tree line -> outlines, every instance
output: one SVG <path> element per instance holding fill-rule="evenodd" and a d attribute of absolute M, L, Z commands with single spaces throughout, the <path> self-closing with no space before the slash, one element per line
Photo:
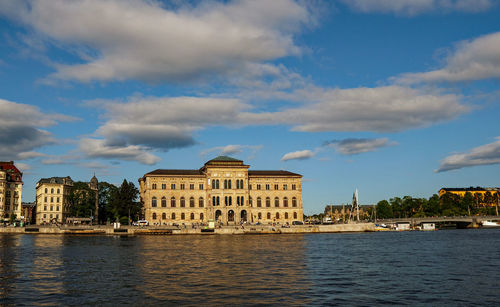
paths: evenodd
<path fill-rule="evenodd" d="M 488 215 L 498 215 L 498 205 L 500 200 L 498 193 L 490 193 L 489 191 L 484 194 L 466 192 L 463 197 L 449 192 L 445 193 L 440 197 L 436 194 L 432 195 L 429 199 L 423 198 L 414 198 L 410 196 L 406 196 L 402 198 L 396 197 L 386 200 L 379 201 L 376 206 L 376 212 L 377 218 L 402 218 L 440 216 Z"/>
<path fill-rule="evenodd" d="M 107 182 L 99 182 L 98 187 L 98 223 L 102 224 L 109 222 L 119 221 L 123 224 L 128 224 L 129 216 L 133 220 L 138 220 L 140 216 L 142 207 L 141 203 L 137 201 L 139 192 L 136 186 L 132 183 L 124 179 L 121 185 L 118 187 Z M 95 190 L 90 189 L 88 183 L 79 181 L 74 183 L 73 187 L 70 193 L 67 197 L 67 202 L 69 206 L 69 216 L 74 217 L 88 217 L 95 216 L 95 207 L 96 195 Z"/>

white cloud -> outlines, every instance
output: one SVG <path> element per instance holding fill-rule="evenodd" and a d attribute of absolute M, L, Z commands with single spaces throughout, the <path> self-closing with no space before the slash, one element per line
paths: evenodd
<path fill-rule="evenodd" d="M 25 172 L 31 170 L 32 168 L 29 164 L 17 162 L 16 161 L 15 165 L 20 171 L 24 173 Z"/>
<path fill-rule="evenodd" d="M 303 150 L 301 151 L 297 151 L 288 153 L 284 155 L 281 159 L 281 161 L 298 160 L 302 160 L 309 159 L 315 156 L 315 154 L 313 151 L 309 150 Z"/>
<path fill-rule="evenodd" d="M 207 149 L 201 152 L 201 155 L 204 156 L 216 152 L 221 155 L 235 155 L 240 154 L 245 150 L 250 150 L 251 152 L 251 156 L 255 156 L 256 152 L 263 148 L 263 146 L 261 145 L 227 145 L 225 146 L 215 147 Z"/>
<path fill-rule="evenodd" d="M 40 128 L 55 125 L 59 121 L 67 121 L 76 120 L 75 118 L 59 114 L 45 114 L 40 111 L 38 107 L 30 105 L 12 102 L 6 100 L 0 99 L 0 159 L 14 160 L 19 159 L 28 159 L 43 156 L 42 154 L 32 150 L 48 145 L 58 143 L 51 133 Z"/>
<path fill-rule="evenodd" d="M 142 0 L 102 0 L 69 1 L 65 0 L 35 1 L 4 2 L 0 6 L 0 13 L 31 28 L 51 42 L 72 48 L 84 63 L 74 64 L 60 64 L 56 66 L 57 71 L 51 75 L 51 79 L 77 80 L 81 82 L 135 79 L 150 81 L 176 81 L 197 78 L 201 75 L 221 75 L 236 69 L 245 68 L 247 64 L 264 62 L 290 55 L 298 55 L 303 51 L 293 42 L 293 36 L 305 24 L 314 24 L 314 18 L 308 8 L 301 3 L 291 0 L 256 1 L 252 0 L 230 1 L 226 3 L 211 2 L 201 2 L 196 6 L 183 5 L 167 7 L 159 2 Z"/>
<path fill-rule="evenodd" d="M 455 11 L 471 13 L 476 13 L 485 11 L 493 7 L 495 4 L 493 0 L 339 0 L 342 2 L 353 10 L 364 13 L 392 13 L 398 15 L 413 16 L 424 13 L 435 12 L 445 13 Z"/>
<path fill-rule="evenodd" d="M 422 82 L 453 82 L 472 81 L 493 78 L 500 78 L 500 31 L 489 35 L 482 36 L 471 41 L 467 41 L 460 43 L 456 49 L 446 60 L 446 64 L 444 68 L 422 73 L 412 73 L 404 74 L 400 77 L 394 79 L 401 84 L 408 84 Z"/>
<path fill-rule="evenodd" d="M 466 153 L 460 153 L 451 155 L 442 160 L 439 167 L 435 172 L 443 172 L 468 167 L 484 165 L 500 164 L 500 137 L 497 137 L 495 142 L 474 148 Z"/>
<path fill-rule="evenodd" d="M 85 153 L 87 157 L 92 158 L 119 159 L 123 160 L 136 161 L 149 165 L 155 164 L 159 162 L 160 158 L 148 152 L 147 149 L 141 146 L 133 145 L 117 146 L 107 145 L 105 141 L 106 140 L 85 138 L 80 141 L 80 150 Z"/>
<path fill-rule="evenodd" d="M 379 148 L 396 145 L 398 143 L 390 142 L 387 138 L 369 139 L 361 139 L 349 138 L 351 139 L 336 140 L 325 142 L 325 145 L 335 148 L 337 152 L 338 152 L 344 155 L 353 155 L 361 153 L 372 152 L 378 150 Z"/>

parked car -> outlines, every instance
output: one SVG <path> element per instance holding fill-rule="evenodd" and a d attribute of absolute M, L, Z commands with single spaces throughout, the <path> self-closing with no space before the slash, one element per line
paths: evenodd
<path fill-rule="evenodd" d="M 301 221 L 294 221 L 293 220 L 292 225 L 303 225 L 305 224 Z"/>
<path fill-rule="evenodd" d="M 136 225 L 139 226 L 148 226 L 149 224 L 150 223 L 146 220 L 141 220 L 137 221 Z"/>

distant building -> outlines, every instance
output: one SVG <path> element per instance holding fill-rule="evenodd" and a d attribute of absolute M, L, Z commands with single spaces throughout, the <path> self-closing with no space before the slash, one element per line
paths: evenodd
<path fill-rule="evenodd" d="M 351 213 L 352 206 L 350 203 L 345 205 L 326 205 L 324 211 L 324 215 L 332 218 L 332 221 L 339 221 L 348 220 Z M 361 219 L 365 219 L 370 217 L 369 214 L 368 209 L 374 207 L 371 205 L 359 205 L 359 214 Z M 357 214 L 354 211 L 353 216 Z"/>
<path fill-rule="evenodd" d="M 438 193 L 439 197 L 447 193 L 451 193 L 459 196 L 464 197 L 467 192 L 471 193 L 475 198 L 479 198 L 482 205 L 488 205 L 492 206 L 497 204 L 496 197 L 500 197 L 500 188 L 494 188 L 472 187 L 467 188 L 441 188 Z M 485 196 L 488 192 L 492 198 L 488 201 L 486 201 Z"/>
<path fill-rule="evenodd" d="M 41 224 L 53 222 L 64 223 L 69 213 L 69 208 L 68 197 L 73 187 L 73 180 L 68 176 L 66 177 L 57 177 L 43 178 L 39 180 L 36 186 L 36 224 Z"/>
<path fill-rule="evenodd" d="M 249 170 L 249 165 L 244 165 L 243 161 L 224 156 L 220 156 L 205 163 L 203 167 L 197 170 L 159 169 L 146 174 L 139 179 L 140 195 L 141 201 L 144 205 L 145 218 L 152 224 L 191 223 L 205 222 L 212 220 L 230 224 L 234 224 L 242 222 L 283 223 L 303 220 L 301 175 L 283 170 Z"/>
<path fill-rule="evenodd" d="M 0 219 L 6 221 L 13 215 L 15 215 L 16 219 L 20 219 L 21 215 L 22 191 L 23 185 L 22 178 L 22 174 L 16 166 L 15 166 L 13 161 L 7 162 L 0 162 Z"/>
<path fill-rule="evenodd" d="M 36 220 L 35 222 L 34 218 L 36 215 L 36 211 L 35 213 L 36 207 L 36 203 L 34 202 L 22 202 L 21 209 L 21 219 L 24 220 L 25 223 L 36 223 Z"/>

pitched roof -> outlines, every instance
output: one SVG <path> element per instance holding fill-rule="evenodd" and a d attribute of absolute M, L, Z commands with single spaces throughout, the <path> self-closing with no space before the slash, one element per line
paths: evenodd
<path fill-rule="evenodd" d="M 17 173 L 21 174 L 21 173 L 17 167 L 15 166 L 13 161 L 7 161 L 9 162 L 4 161 L 0 161 L 0 168 L 1 170 L 17 172 Z"/>
<path fill-rule="evenodd" d="M 191 176 L 195 175 L 196 176 L 203 175 L 202 171 L 200 170 L 196 170 L 178 169 L 158 169 L 153 171 L 146 174 L 145 175 L 145 176 L 150 175 L 184 175 Z"/>
<path fill-rule="evenodd" d="M 297 176 L 302 177 L 302 175 L 295 173 L 287 171 L 281 170 L 249 170 L 248 173 L 249 176 Z"/>
<path fill-rule="evenodd" d="M 38 183 L 49 183 L 62 184 L 66 184 L 66 180 L 68 180 L 69 179 L 72 183 L 72 178 L 71 180 L 70 176 L 66 176 L 68 177 L 55 177 L 45 178 L 41 178 Z M 69 183 L 68 181 L 67 183 Z"/>

